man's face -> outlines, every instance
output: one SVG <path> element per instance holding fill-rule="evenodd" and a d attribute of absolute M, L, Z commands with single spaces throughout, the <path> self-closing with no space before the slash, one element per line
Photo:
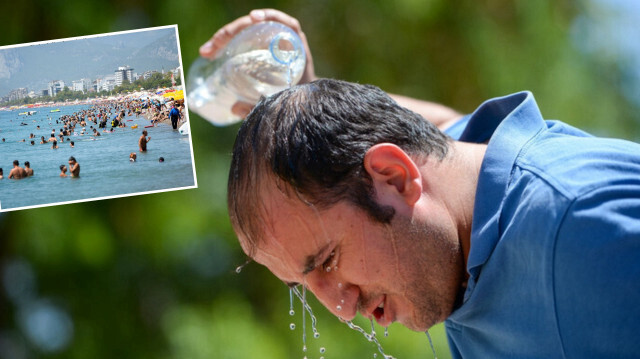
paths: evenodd
<path fill-rule="evenodd" d="M 264 232 L 253 257 L 288 285 L 303 284 L 315 294 L 319 301 L 335 315 L 346 320 L 352 320 L 358 311 L 366 317 L 374 319 L 383 327 L 397 321 L 413 330 L 422 331 L 443 320 L 452 312 L 463 279 L 464 263 L 456 231 L 443 207 L 422 200 L 416 211 L 428 213 L 428 219 L 418 215 L 408 218 L 397 213 L 389 226 L 372 221 L 362 210 L 342 201 L 327 210 L 319 211 L 297 199 L 289 198 L 273 187 L 263 197 L 265 216 L 263 224 Z"/>

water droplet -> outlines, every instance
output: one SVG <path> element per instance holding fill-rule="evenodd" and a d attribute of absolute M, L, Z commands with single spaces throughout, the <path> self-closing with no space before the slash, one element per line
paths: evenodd
<path fill-rule="evenodd" d="M 337 271 L 338 269 L 338 267 L 336 266 L 334 266 L 333 271 Z"/>
<path fill-rule="evenodd" d="M 384 336 L 387 337 L 388 337 L 389 333 L 388 332 L 388 327 L 386 327 L 384 332 Z"/>
<path fill-rule="evenodd" d="M 238 266 L 237 268 L 236 266 L 235 272 L 239 274 L 240 273 L 241 273 L 243 266 Z"/>
<path fill-rule="evenodd" d="M 374 353 L 373 356 L 373 358 L 377 358 L 377 353 Z"/>
<path fill-rule="evenodd" d="M 290 323 L 289 327 L 290 327 L 291 330 L 294 330 L 296 326 L 295 325 L 294 323 Z"/>
<path fill-rule="evenodd" d="M 293 309 L 289 311 L 289 315 L 291 316 L 295 315 L 295 311 Z"/>
<path fill-rule="evenodd" d="M 305 306 L 307 305 L 306 296 L 306 287 L 303 283 L 302 292 L 302 336 L 303 348 L 303 352 L 307 352 L 306 341 L 306 323 Z"/>
<path fill-rule="evenodd" d="M 338 283 L 338 288 L 342 288 L 343 286 L 343 284 L 342 283 Z"/>
<path fill-rule="evenodd" d="M 342 310 L 342 306 L 338 305 L 337 304 L 336 309 L 337 311 L 341 311 Z"/>
<path fill-rule="evenodd" d="M 314 338 L 316 338 L 316 339 L 320 337 L 320 334 L 317 332 L 314 333 Z"/>
<path fill-rule="evenodd" d="M 323 347 L 321 347 L 319 351 L 321 353 L 325 353 L 325 348 Z"/>
<path fill-rule="evenodd" d="M 344 304 L 344 299 L 342 299 L 341 302 L 341 304 Z"/>
<path fill-rule="evenodd" d="M 428 329 L 425 333 L 428 339 L 434 358 L 437 359 L 436 351 L 435 350 L 432 339 L 428 331 Z"/>

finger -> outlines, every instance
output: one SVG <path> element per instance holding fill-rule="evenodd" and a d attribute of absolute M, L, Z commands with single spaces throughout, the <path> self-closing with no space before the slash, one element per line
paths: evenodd
<path fill-rule="evenodd" d="M 254 23 L 264 21 L 274 21 L 279 22 L 291 28 L 295 31 L 299 33 L 301 32 L 301 25 L 297 19 L 285 13 L 275 9 L 260 9 L 251 11 L 249 15 L 252 19 Z"/>
<path fill-rule="evenodd" d="M 244 118 L 249 114 L 254 106 L 254 105 L 244 102 L 239 101 L 233 104 L 231 110 L 232 114 L 233 114 L 239 117 Z"/>
<path fill-rule="evenodd" d="M 267 21 L 274 21 L 282 23 L 295 31 L 301 39 L 304 46 L 307 57 L 305 70 L 301 79 L 300 78 L 300 83 L 305 83 L 310 82 L 316 79 L 312 57 L 310 49 L 305 33 L 302 31 L 300 23 L 297 19 L 281 11 L 274 9 L 262 9 L 251 11 L 249 15 L 253 20 L 254 22 Z"/>
<path fill-rule="evenodd" d="M 213 35 L 211 39 L 201 46 L 199 50 L 201 56 L 204 57 L 211 58 L 215 57 L 218 51 L 226 46 L 227 43 L 239 32 L 253 23 L 253 21 L 251 17 L 247 15 L 239 18 L 221 28 Z"/>

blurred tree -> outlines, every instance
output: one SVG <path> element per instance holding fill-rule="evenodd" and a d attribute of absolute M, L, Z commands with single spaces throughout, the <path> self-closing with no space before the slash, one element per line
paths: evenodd
<path fill-rule="evenodd" d="M 246 358 L 250 356 L 277 358 L 302 356 L 300 303 L 293 318 L 288 315 L 289 297 L 287 288 L 264 269 L 251 263 L 239 275 L 233 270 L 245 260 L 230 227 L 226 211 L 226 182 L 230 150 L 238 126 L 218 128 L 190 113 L 193 146 L 199 185 L 198 189 L 36 209 L 0 214 L 0 309 L 0 358 Z M 636 105 L 622 94 L 621 76 L 613 62 L 602 63 L 597 54 L 585 53 L 574 44 L 574 20 L 587 9 L 587 1 L 518 0 L 462 1 L 426 0 L 368 0 L 299 2 L 288 0 L 225 0 L 217 1 L 119 0 L 108 2 L 26 0 L 12 3 L 12 8 L 0 14 L 3 26 L 2 45 L 39 41 L 178 23 L 184 72 L 197 56 L 198 49 L 219 27 L 254 8 L 275 7 L 299 18 L 311 45 L 318 75 L 377 85 L 388 91 L 440 102 L 468 113 L 487 98 L 525 89 L 532 90 L 546 118 L 558 118 L 593 132 L 638 140 L 640 136 Z M 326 358 L 370 358 L 377 350 L 359 334 L 347 328 L 311 298 L 321 337 L 310 341 L 309 357 L 320 357 L 319 348 L 326 347 Z M 389 337 L 382 340 L 387 353 L 399 358 L 431 357 L 424 333 L 414 333 L 394 324 Z M 432 330 L 439 359 L 448 357 L 446 339 L 441 325 Z M 368 330 L 371 324 L 359 317 L 357 323 Z M 297 324 L 296 331 L 288 329 L 291 321 Z"/>

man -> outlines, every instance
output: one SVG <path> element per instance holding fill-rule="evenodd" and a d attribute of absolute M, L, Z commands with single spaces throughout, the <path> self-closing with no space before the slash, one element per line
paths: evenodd
<path fill-rule="evenodd" d="M 228 190 L 230 217 L 244 251 L 289 285 L 305 284 L 332 313 L 349 321 L 358 311 L 386 326 L 395 321 L 420 332 L 444 320 L 454 357 L 593 357 L 633 356 L 640 348 L 636 338 L 638 328 L 640 292 L 635 285 L 640 278 L 640 145 L 618 140 L 597 139 L 562 123 L 543 121 L 531 93 L 520 93 L 485 103 L 470 118 L 461 142 L 450 140 L 422 117 L 401 107 L 379 89 L 332 80 L 321 80 L 289 89 L 261 101 L 242 124 L 234 149 Z"/>
<path fill-rule="evenodd" d="M 34 175 L 34 171 L 33 170 L 30 166 L 30 165 L 29 161 L 25 161 L 24 164 L 25 165 L 24 169 L 27 176 L 32 176 Z"/>
<path fill-rule="evenodd" d="M 175 101 L 174 100 L 170 114 L 170 118 L 173 129 L 176 130 L 178 122 L 182 117 L 180 112 Z"/>
<path fill-rule="evenodd" d="M 640 280 L 640 146 L 624 141 L 596 138 L 560 122 L 543 120 L 531 93 L 524 92 L 486 102 L 462 122 L 456 112 L 438 105 L 392 95 L 397 104 L 377 88 L 326 80 L 291 88 L 261 101 L 242 125 L 234 147 L 228 191 L 230 217 L 244 251 L 289 285 L 305 284 L 334 315 L 351 320 L 357 311 L 385 326 L 394 321 L 421 332 L 444 320 L 453 357 L 471 358 L 634 357 L 640 348 L 637 338 L 640 294 L 635 283 Z M 236 33 L 251 23 L 268 20 L 284 22 L 304 37 L 296 20 L 274 10 L 256 11 L 225 26 L 200 51 L 204 56 L 214 54 Z M 398 103 L 424 115 L 440 127 L 445 127 L 461 141 L 447 139 L 433 126 Z M 314 79 L 312 67 L 308 67 L 303 78 Z"/>
<path fill-rule="evenodd" d="M 21 179 L 27 177 L 27 174 L 24 168 L 19 167 L 19 161 L 14 159 L 13 163 L 13 167 L 10 172 L 8 178 L 11 179 Z"/>
<path fill-rule="evenodd" d="M 147 144 L 151 139 L 151 137 L 147 137 L 147 133 L 148 134 L 146 130 L 143 130 L 142 133 L 141 137 L 139 139 L 139 151 L 142 152 L 146 152 L 147 150 Z"/>
<path fill-rule="evenodd" d="M 1 179 L 5 178 L 3 176 L 3 171 L 1 167 L 0 170 L 0 179 Z"/>
<path fill-rule="evenodd" d="M 76 160 L 72 155 L 69 159 L 68 163 L 69 165 L 69 172 L 71 177 L 75 177 L 75 178 L 79 177 L 80 171 L 80 167 L 79 162 L 78 164 Z"/>
<path fill-rule="evenodd" d="M 60 168 L 61 172 L 59 175 L 61 177 L 67 177 L 66 170 L 67 172 L 67 167 L 63 164 L 61 164 L 59 168 Z"/>

